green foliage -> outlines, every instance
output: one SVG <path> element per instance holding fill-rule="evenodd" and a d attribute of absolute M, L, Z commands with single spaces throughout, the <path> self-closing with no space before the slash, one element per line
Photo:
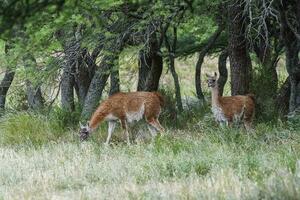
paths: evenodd
<path fill-rule="evenodd" d="M 28 113 L 22 112 L 23 113 L 8 114 L 4 117 L 1 118 L 0 126 L 1 132 L 0 142 L 2 146 L 5 145 L 16 145 L 20 144 L 31 145 L 39 145 L 51 142 L 52 141 L 57 141 L 57 139 L 65 134 L 63 130 L 60 126 L 56 121 L 49 120 L 46 116 L 41 115 L 32 113 Z"/>
<path fill-rule="evenodd" d="M 296 112 L 291 113 L 288 115 L 288 119 L 287 122 L 290 128 L 294 130 L 299 130 L 300 128 L 300 118 L 299 111 L 294 111 Z"/>
<path fill-rule="evenodd" d="M 49 119 L 56 122 L 58 125 L 59 128 L 60 126 L 63 130 L 67 130 L 68 128 L 77 127 L 80 119 L 80 109 L 77 107 L 75 111 L 70 113 L 70 112 L 65 110 L 57 106 L 53 108 L 52 109 L 49 114 Z"/>
<path fill-rule="evenodd" d="M 164 96 L 166 102 L 161 114 L 161 119 L 162 123 L 169 127 L 175 128 L 179 128 L 183 129 L 192 126 L 197 123 L 198 123 L 199 119 L 201 119 L 205 118 L 207 114 L 210 114 L 210 108 L 207 104 L 203 105 L 201 103 L 198 99 L 191 99 L 191 101 L 190 102 L 188 98 L 185 103 L 185 107 L 184 111 L 179 113 L 176 107 L 176 103 L 175 94 L 174 90 L 168 87 L 167 87 L 160 89 L 160 93 Z"/>

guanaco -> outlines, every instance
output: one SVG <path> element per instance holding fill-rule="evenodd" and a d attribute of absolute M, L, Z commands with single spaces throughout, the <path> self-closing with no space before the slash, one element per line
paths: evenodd
<path fill-rule="evenodd" d="M 254 116 L 255 107 L 254 98 L 253 94 L 242 95 L 230 96 L 220 96 L 218 87 L 217 78 L 217 73 L 215 72 L 213 76 L 206 74 L 208 79 L 207 81 L 208 85 L 211 89 L 212 99 L 212 107 L 211 109 L 215 118 L 216 122 L 222 125 L 225 124 L 231 126 L 233 121 L 243 121 L 245 127 L 247 131 L 251 129 Z"/>
<path fill-rule="evenodd" d="M 120 121 L 125 134 L 127 140 L 127 144 L 130 144 L 130 142 L 127 123 L 138 121 L 144 118 L 148 124 L 148 128 L 152 136 L 155 136 L 158 131 L 163 132 L 165 128 L 163 128 L 158 120 L 162 107 L 164 104 L 164 98 L 160 93 L 156 92 L 130 92 L 126 93 L 120 92 L 111 96 L 107 99 L 102 102 L 93 114 L 86 126 L 81 126 L 80 133 L 80 137 L 81 141 L 86 140 L 92 131 L 93 132 L 102 121 L 108 121 L 108 135 L 105 144 L 109 144 L 112 135 L 116 125 L 117 121 Z"/>

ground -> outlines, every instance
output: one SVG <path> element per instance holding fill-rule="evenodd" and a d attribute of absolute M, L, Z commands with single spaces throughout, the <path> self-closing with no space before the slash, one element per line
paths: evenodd
<path fill-rule="evenodd" d="M 9 129 L 2 134 L 2 141 L 14 141 L 15 144 L 0 144 L 0 199 L 300 199 L 300 136 L 298 131 L 279 123 L 275 125 L 262 123 L 256 123 L 255 132 L 248 133 L 242 128 L 227 129 L 216 126 L 211 119 L 204 119 L 187 128 L 180 130 L 167 128 L 165 135 L 146 142 L 127 146 L 118 132 L 110 146 L 103 145 L 106 133 L 101 129 L 91 138 L 86 142 L 80 143 L 74 129 L 63 133 L 67 136 L 36 144 L 10 138 L 3 139 Z M 7 125 L 9 120 L 0 123 Z M 11 120 L 8 125 L 14 126 Z M 46 126 L 44 132 L 49 132 Z M 40 124 L 44 123 L 41 119 Z"/>

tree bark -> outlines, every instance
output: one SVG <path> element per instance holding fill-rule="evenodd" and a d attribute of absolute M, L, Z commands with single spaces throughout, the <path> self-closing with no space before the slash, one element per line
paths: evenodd
<path fill-rule="evenodd" d="M 116 66 L 111 69 L 110 78 L 110 88 L 109 95 L 112 95 L 116 93 L 120 92 L 120 84 L 119 71 L 118 66 Z"/>
<path fill-rule="evenodd" d="M 73 73 L 71 67 L 66 64 L 65 65 L 63 71 L 61 82 L 61 105 L 64 110 L 72 112 L 75 108 L 74 99 L 74 90 L 73 92 L 74 82 L 75 84 Z"/>
<path fill-rule="evenodd" d="M 75 86 L 78 98 L 79 103 L 82 107 L 83 106 L 88 90 L 89 86 L 91 82 L 91 73 L 95 73 L 90 71 L 93 70 L 94 66 L 94 65 L 90 63 L 86 63 L 86 61 L 88 62 L 90 61 L 88 57 L 90 56 L 87 49 L 85 49 L 87 48 L 83 49 L 80 55 L 76 61 L 75 68 L 75 72 L 76 72 L 74 77 L 75 79 Z"/>
<path fill-rule="evenodd" d="M 71 48 L 70 46 L 65 52 L 66 56 L 65 61 L 63 67 L 63 71 L 61 81 L 61 105 L 64 110 L 71 112 L 73 112 L 75 108 L 74 99 L 74 92 L 75 80 L 74 76 L 75 72 L 75 66 L 74 66 L 76 61 L 74 60 L 74 56 L 75 52 L 70 52 Z"/>
<path fill-rule="evenodd" d="M 76 26 L 76 31 L 74 30 L 68 31 L 64 30 L 60 30 L 56 32 L 56 38 L 59 40 L 63 47 L 65 56 L 64 57 L 64 62 L 62 68 L 63 70 L 61 80 L 61 108 L 68 112 L 73 112 L 75 108 L 74 97 L 74 88 L 78 89 L 77 90 L 78 96 L 79 94 L 79 86 L 75 84 L 76 67 L 78 58 L 80 53 L 80 43 L 78 42 L 78 38 L 80 34 L 76 34 L 80 31 L 79 25 L 77 28 Z"/>
<path fill-rule="evenodd" d="M 276 105 L 277 109 L 282 116 L 286 116 L 288 114 L 289 110 L 290 99 L 291 93 L 291 84 L 290 77 L 287 77 L 287 78 L 284 83 L 279 90 L 276 100 Z M 300 97 L 298 94 L 295 101 L 295 104 L 298 106 L 296 107 L 300 107 Z M 300 81 L 296 85 L 296 89 L 299 94 L 300 92 Z M 297 79 L 300 80 L 300 72 L 297 74 L 296 75 Z"/>
<path fill-rule="evenodd" d="M 280 10 L 280 12 L 281 32 L 285 47 L 286 51 L 286 67 L 289 75 L 290 87 L 289 108 L 289 112 L 294 112 L 300 105 L 297 105 L 297 98 L 300 94 L 297 90 L 297 86 L 300 82 L 300 76 L 299 78 L 300 68 L 300 64 L 298 55 L 300 50 L 300 43 L 291 27 L 290 28 L 288 19 L 289 20 L 287 16 L 287 9 L 286 5 L 283 5 Z M 300 14 L 298 13 L 298 9 L 296 9 L 294 15 L 295 13 L 295 17 L 300 17 Z M 292 7 L 296 7 L 299 3 L 296 2 L 296 5 L 291 5 Z M 297 22 L 298 22 L 298 26 L 300 26 L 299 22 L 300 18 L 299 18 Z M 292 11 L 290 11 L 290 14 L 292 14 Z"/>
<path fill-rule="evenodd" d="M 7 94 L 8 91 L 11 85 L 15 75 L 15 70 L 11 69 L 6 69 L 4 77 L 1 82 L 0 85 L 0 112 L 4 111 L 5 107 L 6 100 Z M 7 54 L 10 48 L 10 46 L 9 44 L 5 44 L 5 54 Z"/>
<path fill-rule="evenodd" d="M 197 97 L 200 101 L 204 102 L 205 101 L 202 89 L 201 82 L 201 70 L 204 59 L 204 58 L 209 51 L 212 47 L 219 36 L 223 30 L 223 27 L 219 26 L 218 28 L 212 36 L 211 35 L 207 42 L 207 43 L 204 47 L 199 53 L 198 58 L 196 65 L 195 76 L 195 84 Z"/>
<path fill-rule="evenodd" d="M 166 34 L 165 39 L 166 46 L 168 50 L 169 54 L 169 65 L 172 76 L 174 81 L 175 91 L 176 102 L 178 110 L 181 112 L 183 111 L 183 108 L 181 96 L 181 92 L 179 80 L 178 75 L 175 68 L 175 60 L 177 41 L 177 28 L 175 27 L 174 26 L 173 31 L 174 33 L 172 45 L 171 46 L 169 42 Z"/>
<path fill-rule="evenodd" d="M 41 90 L 40 85 L 41 84 L 33 84 L 27 77 L 26 81 L 27 93 L 27 97 L 28 105 L 29 109 L 36 110 L 42 109 L 44 105 L 44 101 Z M 25 70 L 31 70 L 35 71 L 37 70 L 36 67 L 37 67 L 35 58 L 30 54 L 26 54 L 23 59 L 24 63 Z"/>
<path fill-rule="evenodd" d="M 150 55 L 146 52 L 143 50 L 142 49 L 139 53 L 139 65 L 138 82 L 137 91 L 141 91 L 145 90 L 146 81 L 148 76 L 151 69 L 151 64 L 152 60 Z"/>
<path fill-rule="evenodd" d="M 95 109 L 99 104 L 100 98 L 101 100 L 102 93 L 104 89 L 112 67 L 113 67 L 117 52 L 113 52 L 115 53 L 111 53 L 111 55 L 105 55 L 102 60 L 99 67 L 95 72 L 95 74 L 92 80 L 84 103 L 83 110 L 81 116 L 82 120 L 88 120 L 92 114 L 95 110 Z"/>
<path fill-rule="evenodd" d="M 257 96 L 264 101 L 264 100 L 268 99 L 272 101 L 276 99 L 277 92 L 278 88 L 278 77 L 276 69 L 280 54 L 283 47 L 283 46 L 279 40 L 279 35 L 276 35 L 271 38 L 271 36 L 268 40 L 265 38 L 261 37 L 258 42 L 254 44 L 254 52 L 255 52 L 261 66 L 261 71 L 260 71 L 258 79 L 263 87 L 259 87 L 256 91 L 256 96 Z M 259 34 L 263 36 L 263 33 Z"/>
<path fill-rule="evenodd" d="M 228 50 L 226 49 L 224 49 L 221 53 L 219 57 L 218 63 L 218 67 L 219 75 L 218 84 L 219 92 L 220 96 L 223 96 L 224 87 L 227 81 L 228 77 L 228 72 L 226 64 L 227 62 L 228 54 Z"/>
<path fill-rule="evenodd" d="M 284 116 L 288 113 L 289 107 L 290 89 L 290 83 L 289 76 L 285 81 L 284 83 L 279 90 L 276 100 L 276 107 L 280 115 Z"/>
<path fill-rule="evenodd" d="M 92 59 L 95 63 L 96 55 L 103 49 L 102 59 L 100 65 L 96 69 L 94 75 L 92 79 L 85 99 L 84 104 L 81 115 L 81 120 L 88 120 L 95 110 L 98 105 L 100 100 L 108 78 L 111 72 L 114 65 L 116 65 L 116 60 L 118 59 L 119 55 L 128 39 L 130 33 L 122 34 L 115 37 L 111 37 L 110 40 L 106 40 L 106 43 L 102 46 L 96 49 L 95 50 L 92 55 Z"/>
<path fill-rule="evenodd" d="M 247 44 L 245 34 L 245 26 L 246 20 L 243 14 L 245 1 L 239 0 L 230 2 L 228 7 L 229 19 L 229 56 L 230 60 L 231 80 L 231 95 L 245 94 L 249 92 L 250 83 L 251 77 L 251 62 L 249 54 L 247 50 Z"/>
<path fill-rule="evenodd" d="M 161 54 L 160 49 L 158 42 L 156 38 L 152 38 L 152 40 L 150 43 L 150 48 L 151 64 L 151 68 L 148 74 L 147 79 L 145 85 L 145 91 L 157 91 L 159 86 L 159 81 L 162 73 L 163 65 L 163 59 Z"/>
<path fill-rule="evenodd" d="M 5 73 L 4 77 L 1 82 L 0 85 L 0 111 L 5 109 L 5 105 L 7 93 L 10 87 L 15 75 L 15 71 L 13 70 L 11 70 L 7 69 Z"/>

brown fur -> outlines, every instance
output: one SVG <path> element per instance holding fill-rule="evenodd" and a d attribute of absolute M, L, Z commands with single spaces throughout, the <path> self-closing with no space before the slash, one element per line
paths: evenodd
<path fill-rule="evenodd" d="M 219 92 L 217 82 L 217 75 L 216 72 L 214 76 L 207 75 L 208 77 L 208 84 L 210 88 L 211 86 L 212 96 L 212 109 L 216 108 L 216 107 L 221 109 L 228 123 L 228 125 L 231 125 L 234 120 L 235 116 L 239 116 L 240 118 L 244 123 L 245 127 L 247 130 L 251 129 L 252 123 L 254 117 L 255 109 L 254 95 L 252 94 L 242 95 L 230 96 L 226 96 L 224 97 L 219 95 Z"/>
<path fill-rule="evenodd" d="M 99 124 L 104 120 L 120 120 L 123 128 L 127 135 L 127 123 L 129 119 L 126 114 L 130 113 L 139 112 L 144 105 L 144 111 L 142 114 L 145 119 L 147 123 L 159 131 L 163 131 L 164 129 L 160 124 L 158 120 L 164 101 L 163 97 L 160 93 L 156 92 L 129 92 L 127 93 L 121 92 L 115 94 L 111 96 L 107 99 L 102 102 L 93 114 L 89 122 L 89 128 L 92 130 L 96 129 Z M 110 116 L 117 119 L 108 119 Z"/>
<path fill-rule="evenodd" d="M 218 105 L 220 106 L 229 122 L 230 123 L 234 122 L 233 121 L 234 115 L 238 115 L 244 112 L 243 117 L 242 117 L 245 123 L 252 123 L 252 121 L 254 113 L 255 105 L 252 96 L 244 95 L 246 96 L 240 95 L 236 95 L 238 96 L 227 96 L 223 97 L 219 96 L 218 99 L 219 104 Z"/>

